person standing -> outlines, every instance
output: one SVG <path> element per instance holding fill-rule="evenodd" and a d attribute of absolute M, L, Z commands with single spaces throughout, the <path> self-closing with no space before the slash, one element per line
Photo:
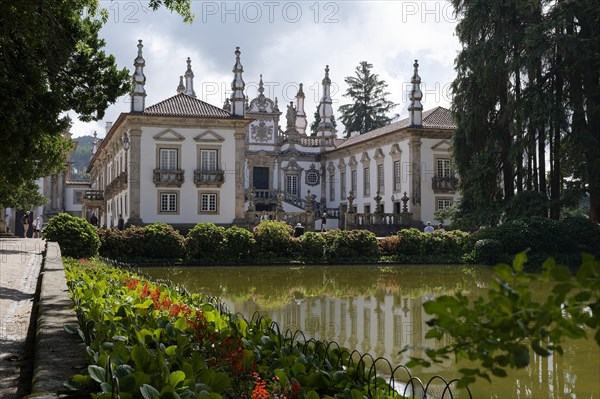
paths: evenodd
<path fill-rule="evenodd" d="M 43 222 L 40 216 L 37 216 L 33 222 L 32 224 L 33 230 L 33 238 L 41 238 L 41 234 Z"/>
<path fill-rule="evenodd" d="M 445 229 L 442 223 L 439 223 L 438 226 L 438 231 L 443 232 L 445 231 Z"/>
<path fill-rule="evenodd" d="M 434 232 L 434 228 L 428 220 L 425 229 L 424 227 L 424 232 L 428 233 L 432 233 Z"/>
<path fill-rule="evenodd" d="M 119 214 L 118 222 L 117 227 L 120 231 L 124 230 L 124 220 L 121 214 Z"/>
<path fill-rule="evenodd" d="M 96 213 L 92 213 L 90 220 L 90 222 L 92 225 L 97 227 L 98 223 L 98 220 L 95 214 Z"/>
<path fill-rule="evenodd" d="M 23 237 L 27 239 L 27 235 L 30 223 L 30 213 L 28 210 L 24 216 L 23 216 L 21 220 L 23 227 Z"/>
<path fill-rule="evenodd" d="M 297 223 L 297 224 L 294 229 L 294 237 L 298 238 L 299 237 L 303 235 L 305 231 L 305 229 L 302 225 L 301 223 Z"/>
<path fill-rule="evenodd" d="M 326 230 L 325 228 L 327 220 L 327 215 L 324 211 L 321 216 L 321 232 L 325 232 Z"/>

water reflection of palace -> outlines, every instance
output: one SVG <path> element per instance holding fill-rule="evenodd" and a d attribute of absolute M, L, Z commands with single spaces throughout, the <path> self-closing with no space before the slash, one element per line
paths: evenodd
<path fill-rule="evenodd" d="M 414 346 L 423 345 L 431 347 L 443 346 L 444 342 L 437 342 L 432 339 L 425 340 L 425 335 L 429 327 L 425 323 L 430 317 L 423 310 L 423 303 L 434 298 L 428 295 L 412 298 L 401 297 L 390 293 L 381 295 L 363 297 L 333 298 L 323 296 L 305 298 L 298 293 L 296 298 L 282 308 L 265 311 L 252 299 L 242 303 L 227 303 L 233 312 L 239 312 L 249 319 L 256 312 L 269 317 L 278 324 L 283 331 L 289 330 L 293 331 L 302 330 L 307 337 L 328 341 L 335 341 L 342 346 L 378 357 L 385 357 L 396 365 L 407 361 L 407 357 L 416 355 L 415 350 L 410 350 L 401 356 L 398 352 L 406 346 Z"/>

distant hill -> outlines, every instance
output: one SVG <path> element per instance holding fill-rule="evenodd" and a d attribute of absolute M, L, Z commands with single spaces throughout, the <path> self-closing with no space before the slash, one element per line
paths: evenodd
<path fill-rule="evenodd" d="M 94 137 L 92 136 L 82 136 L 74 139 L 78 144 L 76 149 L 71 152 L 71 159 L 73 163 L 71 174 L 73 180 L 89 180 L 90 176 L 86 172 L 87 167 L 89 164 L 92 156 L 92 152 Z"/>

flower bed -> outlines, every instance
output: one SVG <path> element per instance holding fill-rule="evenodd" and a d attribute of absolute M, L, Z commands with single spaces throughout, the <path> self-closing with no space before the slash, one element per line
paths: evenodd
<path fill-rule="evenodd" d="M 352 354 L 346 349 L 318 341 L 296 341 L 290 332 L 282 334 L 271 320 L 261 318 L 250 322 L 220 309 L 217 303 L 206 301 L 198 295 L 191 295 L 167 282 L 156 283 L 138 275 L 96 261 L 65 259 L 65 268 L 69 287 L 76 306 L 80 326 L 66 326 L 67 331 L 79 334 L 86 344 L 89 363 L 86 373 L 77 374 L 66 385 L 73 395 L 91 395 L 97 398 L 152 398 L 291 398 L 401 398 L 384 379 L 366 371 L 364 362 L 353 362 Z"/>

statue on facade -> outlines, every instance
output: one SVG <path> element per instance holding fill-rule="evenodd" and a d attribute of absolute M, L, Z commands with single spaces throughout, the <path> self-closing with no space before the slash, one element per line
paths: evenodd
<path fill-rule="evenodd" d="M 353 195 L 352 191 L 351 190 L 347 198 L 348 204 L 348 213 L 353 213 L 353 202 L 355 198 Z"/>
<path fill-rule="evenodd" d="M 250 188 L 248 194 L 247 193 L 248 203 L 248 211 L 255 211 L 255 196 L 253 188 Z"/>
<path fill-rule="evenodd" d="M 376 204 L 375 214 L 376 213 L 382 213 L 381 210 L 380 203 L 382 199 L 382 198 L 379 191 L 377 191 L 376 196 L 373 198 Z"/>

